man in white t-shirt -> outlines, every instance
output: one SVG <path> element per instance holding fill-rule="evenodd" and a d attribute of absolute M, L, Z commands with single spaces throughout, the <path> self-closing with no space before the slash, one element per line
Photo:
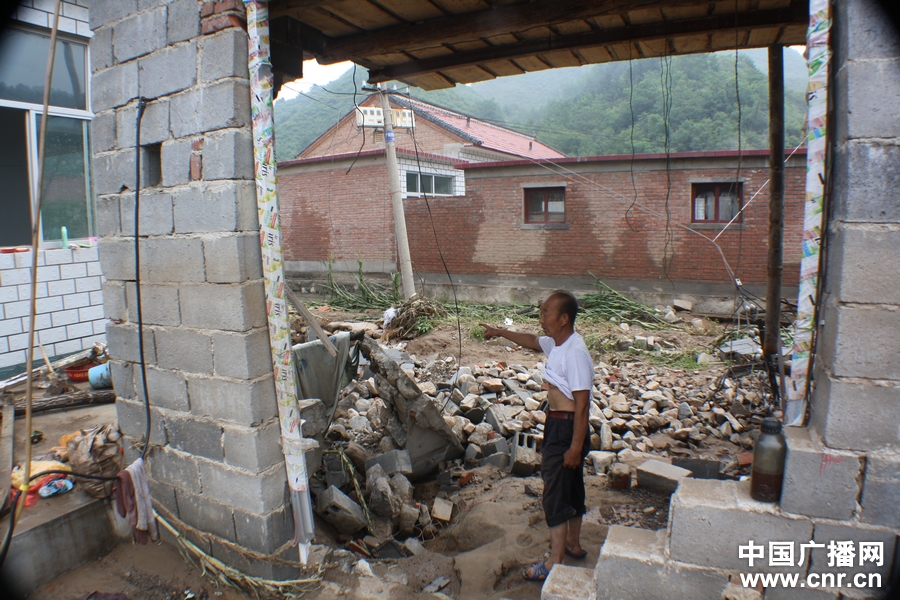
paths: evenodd
<path fill-rule="evenodd" d="M 510 331 L 484 325 L 484 340 L 503 336 L 516 344 L 548 354 L 544 370 L 545 388 L 548 392 L 549 410 L 544 430 L 541 473 L 544 484 L 543 506 L 551 537 L 551 553 L 548 560 L 536 563 L 524 574 L 525 579 L 543 581 L 554 565 L 562 562 L 565 555 L 582 560 L 588 553 L 579 545 L 582 518 L 586 511 L 583 472 L 583 461 L 590 448 L 588 429 L 590 393 L 593 383 L 593 363 L 589 352 L 581 336 L 574 331 L 574 323 L 578 308 L 576 300 L 571 293 L 559 290 L 555 292 L 542 302 L 540 322 L 546 336 Z"/>

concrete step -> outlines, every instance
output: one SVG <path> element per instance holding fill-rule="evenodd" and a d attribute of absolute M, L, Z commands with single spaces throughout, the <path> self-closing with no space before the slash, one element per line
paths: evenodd
<path fill-rule="evenodd" d="M 541 600 L 595 600 L 594 589 L 594 571 L 587 568 L 570 566 L 559 564 L 554 566 L 549 576 L 544 583 L 541 593 Z"/>
<path fill-rule="evenodd" d="M 597 600 L 668 600 L 674 598 L 682 598 L 720 600 L 729 580 L 727 574 L 713 569 L 667 561 L 665 554 L 666 530 L 654 531 L 618 526 L 611 526 L 602 548 L 594 574 L 594 580 Z"/>

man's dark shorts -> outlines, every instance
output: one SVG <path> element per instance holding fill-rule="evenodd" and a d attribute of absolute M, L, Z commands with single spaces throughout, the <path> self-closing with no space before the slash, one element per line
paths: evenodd
<path fill-rule="evenodd" d="M 585 491 L 582 463 L 576 469 L 564 468 L 564 454 L 571 448 L 575 421 L 548 417 L 546 421 L 542 449 L 541 474 L 544 486 L 543 495 L 543 506 L 547 523 L 550 528 L 563 524 L 572 518 L 586 514 Z M 590 439 L 586 434 L 582 454 L 582 462 L 590 448 Z"/>

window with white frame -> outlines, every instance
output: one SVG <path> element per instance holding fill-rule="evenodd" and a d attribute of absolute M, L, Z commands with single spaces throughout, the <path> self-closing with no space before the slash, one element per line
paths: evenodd
<path fill-rule="evenodd" d="M 728 223 L 733 219 L 737 222 L 741 221 L 740 212 L 742 204 L 742 182 L 726 182 L 722 183 L 692 183 L 693 210 L 691 220 L 695 223 Z"/>
<path fill-rule="evenodd" d="M 414 172 L 411 171 L 406 173 L 407 195 L 429 194 L 430 195 L 453 195 L 453 177 L 440 175 Z"/>
<path fill-rule="evenodd" d="M 41 222 L 42 240 L 51 248 L 61 237 L 61 228 L 66 227 L 69 239 L 88 238 L 94 236 L 93 197 L 91 190 L 89 125 L 91 114 L 87 109 L 87 44 L 61 35 L 56 44 L 45 149 Z M 47 55 L 50 45 L 49 33 L 23 28 L 6 28 L 0 35 L 0 129 L 4 134 L 5 143 L 0 146 L 0 178 L 3 182 L 1 197 L 4 217 L 0 220 L 0 246 L 31 245 L 32 204 L 38 190 L 38 139 L 43 113 L 42 105 Z"/>

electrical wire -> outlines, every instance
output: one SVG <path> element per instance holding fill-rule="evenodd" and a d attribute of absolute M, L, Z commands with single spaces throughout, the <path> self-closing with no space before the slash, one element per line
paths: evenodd
<path fill-rule="evenodd" d="M 632 203 L 625 212 L 625 219 L 626 223 L 633 232 L 637 232 L 630 222 L 629 215 L 637 200 L 637 191 L 634 173 L 635 157 L 635 146 L 634 142 L 635 124 L 635 119 L 633 101 L 634 84 L 633 71 L 633 62 L 632 57 L 633 47 L 632 43 L 629 43 L 629 109 L 631 118 L 630 129 L 630 144 L 631 148 L 630 171 L 630 177 L 633 193 Z"/>
<path fill-rule="evenodd" d="M 349 174 L 359 158 L 365 146 L 366 140 L 365 127 L 362 128 L 363 134 L 363 140 L 357 153 L 344 175 L 349 175 Z M 356 74 L 357 66 L 354 62 L 352 78 L 354 87 L 353 98 L 353 103 L 356 111 L 363 114 L 357 102 L 356 98 L 358 91 L 356 80 Z"/>
<path fill-rule="evenodd" d="M 146 106 L 146 100 L 142 97 L 138 97 L 136 121 L 135 159 L 135 191 L 134 214 L 135 281 L 138 345 L 144 399 L 146 423 L 145 432 L 145 441 L 141 456 L 142 460 L 146 458 L 150 446 L 151 424 L 151 416 L 144 345 L 144 333 L 142 313 L 142 299 L 140 269 L 140 224 L 141 152 L 140 141 L 142 117 Z"/>

